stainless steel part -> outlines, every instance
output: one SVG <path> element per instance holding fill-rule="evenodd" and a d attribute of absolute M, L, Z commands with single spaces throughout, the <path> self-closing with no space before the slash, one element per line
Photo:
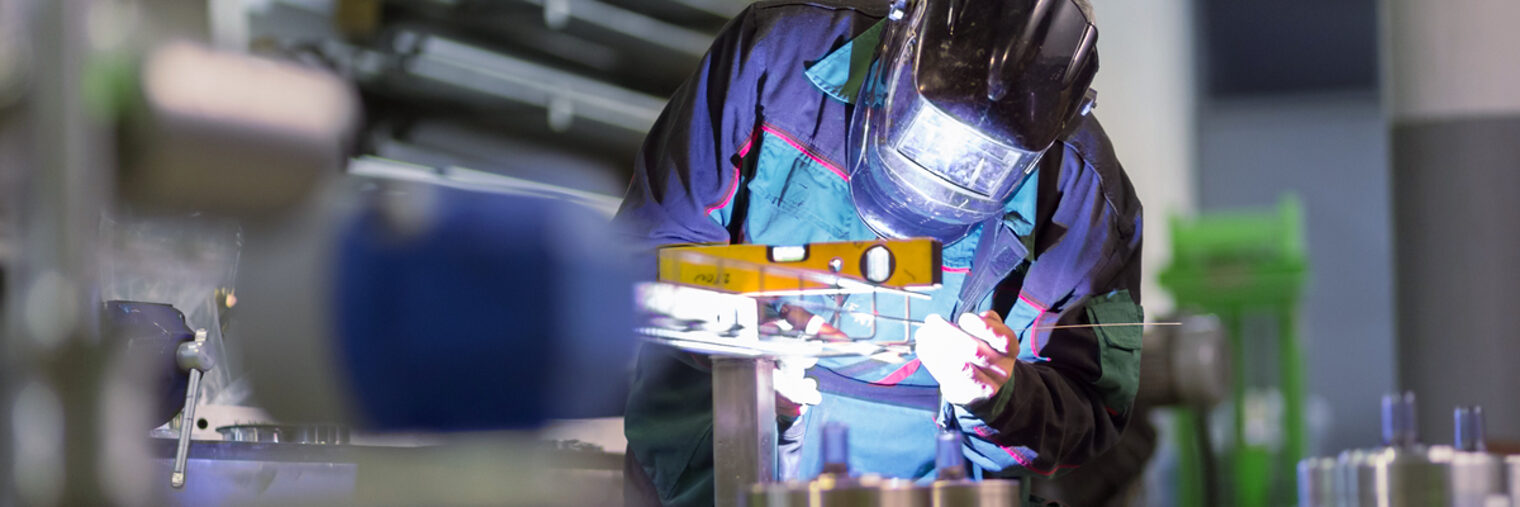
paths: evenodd
<path fill-rule="evenodd" d="M 792 507 L 808 505 L 810 496 L 807 482 L 797 481 L 785 481 L 787 482 L 759 483 L 751 485 L 748 497 L 747 507 Z"/>
<path fill-rule="evenodd" d="M 1416 401 L 1415 393 L 1407 391 L 1401 394 L 1385 394 L 1382 399 L 1382 430 L 1383 446 L 1410 446 L 1417 445 L 1419 441 Z"/>
<path fill-rule="evenodd" d="M 887 479 L 882 481 L 879 487 L 880 493 L 879 500 L 877 505 L 881 507 L 929 507 L 931 503 L 931 492 L 929 488 L 917 485 L 912 481 L 904 479 Z"/>
<path fill-rule="evenodd" d="M 1357 470 L 1358 486 L 1355 505 L 1383 507 L 1426 506 L 1446 505 L 1451 495 L 1449 467 L 1431 460 L 1428 449 L 1422 446 L 1389 447 L 1376 450 L 1368 454 L 1366 459 Z"/>
<path fill-rule="evenodd" d="M 865 476 L 857 478 L 834 474 L 824 474 L 809 483 L 809 507 L 875 507 L 880 505 L 882 491 L 879 486 L 882 480 L 879 476 Z"/>
<path fill-rule="evenodd" d="M 916 485 L 913 481 L 902 479 L 884 479 L 878 476 L 869 475 L 856 478 L 835 474 L 824 474 L 810 482 L 794 481 L 753 485 L 750 490 L 748 507 L 755 507 L 929 507 L 931 503 L 931 486 Z"/>
<path fill-rule="evenodd" d="M 1335 474 L 1335 505 L 1344 506 L 1359 506 L 1360 491 L 1372 489 L 1371 476 L 1364 477 L 1370 482 L 1362 484 L 1364 478 L 1361 471 L 1368 459 L 1369 451 L 1361 449 L 1352 449 L 1343 452 L 1338 456 Z"/>
<path fill-rule="evenodd" d="M 1469 406 L 1467 407 L 1457 407 L 1454 411 L 1454 447 L 1461 451 L 1484 452 L 1486 448 L 1483 411 L 1481 406 Z"/>
<path fill-rule="evenodd" d="M 712 360 L 713 404 L 713 442 L 715 481 L 715 505 L 725 507 L 740 505 L 751 484 L 772 482 L 775 478 L 777 437 L 776 430 L 775 393 L 772 382 L 774 360 L 766 358 L 740 358 L 714 356 Z"/>
<path fill-rule="evenodd" d="M 292 425 L 270 424 L 245 424 L 219 427 L 215 430 L 221 434 L 224 440 L 229 441 L 252 443 L 281 443 L 315 445 L 341 445 L 349 443 L 349 432 L 346 427 L 338 425 Z"/>
<path fill-rule="evenodd" d="M 195 411 L 199 404 L 200 382 L 204 371 L 214 367 L 215 361 L 205 346 L 208 332 L 204 329 L 197 329 L 194 341 L 181 344 L 178 348 L 176 360 L 180 368 L 186 370 L 189 375 L 184 406 L 180 418 L 181 422 L 176 454 L 171 475 L 170 485 L 174 488 L 181 488 L 185 485 L 187 461 L 192 432 L 196 424 Z"/>
<path fill-rule="evenodd" d="M 1304 507 L 1331 507 L 1338 506 L 1337 495 L 1337 462 L 1336 458 L 1320 457 L 1311 457 L 1300 461 L 1298 467 L 1299 506 Z"/>
<path fill-rule="evenodd" d="M 1449 456 L 1436 456 L 1433 449 L 1432 458 L 1436 460 L 1448 460 L 1451 500 L 1452 507 L 1487 507 L 1490 496 L 1506 494 L 1506 489 L 1502 457 L 1486 453 L 1457 451 L 1446 447 L 1450 452 Z"/>
<path fill-rule="evenodd" d="M 931 505 L 935 507 L 968 507 L 1021 505 L 1023 500 L 1021 482 L 1017 480 L 1005 479 L 987 479 L 980 481 L 961 480 L 947 481 L 935 481 L 931 486 Z"/>
<path fill-rule="evenodd" d="M 1511 455 L 1505 458 L 1505 469 L 1507 481 L 1507 485 L 1510 497 L 1510 503 L 1512 507 L 1520 507 L 1520 455 Z"/>

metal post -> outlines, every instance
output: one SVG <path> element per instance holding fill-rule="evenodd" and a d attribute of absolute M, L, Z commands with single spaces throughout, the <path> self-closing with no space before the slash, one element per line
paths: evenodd
<path fill-rule="evenodd" d="M 774 387 L 772 382 L 773 360 L 764 358 L 713 357 L 712 362 L 713 404 L 713 443 L 715 478 L 715 505 L 719 507 L 738 506 L 750 484 L 775 481 L 777 430 Z"/>

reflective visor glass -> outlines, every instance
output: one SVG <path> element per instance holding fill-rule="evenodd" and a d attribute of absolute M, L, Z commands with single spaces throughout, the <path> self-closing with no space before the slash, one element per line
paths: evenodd
<path fill-rule="evenodd" d="M 992 140 L 945 114 L 931 104 L 921 103 L 909 126 L 898 138 L 895 150 L 912 162 L 960 187 L 985 197 L 993 197 L 1008 179 L 1018 177 L 1032 169 L 1038 153 L 1019 150 Z"/>

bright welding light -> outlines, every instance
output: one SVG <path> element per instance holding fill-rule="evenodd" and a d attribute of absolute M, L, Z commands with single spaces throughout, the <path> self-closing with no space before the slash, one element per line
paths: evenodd
<path fill-rule="evenodd" d="M 913 162 L 958 186 L 986 197 L 991 197 L 1007 179 L 1017 176 L 1019 168 L 1026 171 L 1034 166 L 1025 159 L 1038 155 L 1008 146 L 986 137 L 976 130 L 949 116 L 930 103 L 922 103 L 904 134 L 899 138 L 896 148 L 898 152 Z"/>

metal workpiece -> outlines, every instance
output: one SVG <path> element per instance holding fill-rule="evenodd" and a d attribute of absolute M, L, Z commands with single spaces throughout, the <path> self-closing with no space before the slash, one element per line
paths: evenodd
<path fill-rule="evenodd" d="M 918 485 L 908 479 L 883 479 L 878 487 L 879 493 L 877 507 L 929 507 L 931 503 L 931 492 L 930 488 Z"/>
<path fill-rule="evenodd" d="M 1465 406 L 1454 409 L 1454 423 L 1453 448 L 1431 448 L 1431 460 L 1446 463 L 1449 468 L 1452 505 L 1456 507 L 1486 507 L 1491 496 L 1503 496 L 1507 490 L 1502 457 L 1486 452 L 1483 410 L 1481 406 Z"/>
<path fill-rule="evenodd" d="M 1023 490 L 1021 481 L 1012 479 L 987 479 L 976 481 L 963 479 L 936 481 L 931 485 L 931 506 L 936 507 L 982 507 L 1020 505 L 1023 501 Z"/>
<path fill-rule="evenodd" d="M 1300 461 L 1298 467 L 1298 480 L 1297 484 L 1299 491 L 1298 499 L 1300 507 L 1339 507 L 1337 483 L 1338 463 L 1337 458 L 1321 457 L 1311 457 Z"/>
<path fill-rule="evenodd" d="M 1468 407 L 1457 407 L 1454 411 L 1454 447 L 1461 451 L 1481 452 L 1486 451 L 1485 433 L 1483 411 L 1482 406 L 1472 406 Z"/>
<path fill-rule="evenodd" d="M 1504 461 L 1504 473 L 1510 497 L 1510 505 L 1513 507 L 1520 506 L 1520 455 L 1508 455 Z"/>
<path fill-rule="evenodd" d="M 713 426 L 712 435 L 713 441 L 716 505 L 726 507 L 739 506 L 751 485 L 775 481 L 776 465 L 777 423 L 773 382 L 774 360 L 765 358 L 712 357 Z"/>
<path fill-rule="evenodd" d="M 1416 397 L 1413 392 L 1405 392 L 1401 394 L 1387 394 L 1383 396 L 1381 403 L 1382 419 L 1382 441 L 1384 446 L 1413 446 L 1419 443 L 1418 421 L 1416 417 L 1417 409 Z"/>
<path fill-rule="evenodd" d="M 1514 480 L 1506 478 L 1517 473 L 1513 468 L 1506 470 L 1503 457 L 1473 450 L 1482 439 L 1481 407 L 1464 407 L 1456 410 L 1455 446 L 1421 444 L 1414 424 L 1415 396 L 1408 392 L 1383 397 L 1383 438 L 1389 445 L 1372 449 L 1353 449 L 1342 452 L 1337 459 L 1311 458 L 1299 462 L 1300 506 L 1352 506 L 1356 507 L 1427 506 L 1482 507 L 1509 504 L 1504 494 L 1514 494 Z"/>
<path fill-rule="evenodd" d="M 1435 446 L 1430 449 L 1430 459 L 1434 462 L 1442 464 L 1447 468 L 1450 495 L 1448 504 L 1457 507 L 1487 507 L 1490 496 L 1503 495 L 1507 492 L 1502 457 L 1482 452 L 1461 451 L 1451 447 Z"/>
<path fill-rule="evenodd" d="M 967 468 L 965 464 L 966 460 L 963 449 L 963 436 L 956 430 L 946 430 L 940 432 L 936 437 L 936 466 L 937 480 L 956 480 L 968 478 Z"/>
<path fill-rule="evenodd" d="M 931 503 L 931 487 L 917 484 L 910 480 L 902 479 L 888 479 L 873 475 L 854 477 L 847 475 L 826 473 L 811 481 L 792 481 L 753 485 L 748 496 L 748 507 L 929 507 Z M 964 504 L 972 506 L 980 504 Z"/>
<path fill-rule="evenodd" d="M 852 477 L 846 474 L 838 474 L 824 473 L 808 484 L 809 494 L 809 507 L 876 507 L 880 505 L 883 492 L 880 486 L 883 479 L 879 476 L 871 475 Z"/>
<path fill-rule="evenodd" d="M 226 441 L 252 443 L 274 443 L 312 445 L 341 445 L 348 444 L 350 440 L 350 432 L 346 426 L 327 424 L 294 425 L 286 424 L 240 424 L 219 427 L 215 429 Z"/>
<path fill-rule="evenodd" d="M 1370 484 L 1370 488 L 1358 490 L 1359 505 L 1384 506 L 1435 506 L 1446 505 L 1451 495 L 1451 487 L 1448 467 L 1431 459 L 1429 449 L 1421 446 L 1388 447 L 1369 454 L 1367 460 L 1358 471 L 1359 484 Z"/>
<path fill-rule="evenodd" d="M 746 507 L 785 507 L 804 506 L 808 505 L 810 497 L 808 482 L 795 480 L 782 482 L 760 483 L 751 485 L 747 499 Z"/>

